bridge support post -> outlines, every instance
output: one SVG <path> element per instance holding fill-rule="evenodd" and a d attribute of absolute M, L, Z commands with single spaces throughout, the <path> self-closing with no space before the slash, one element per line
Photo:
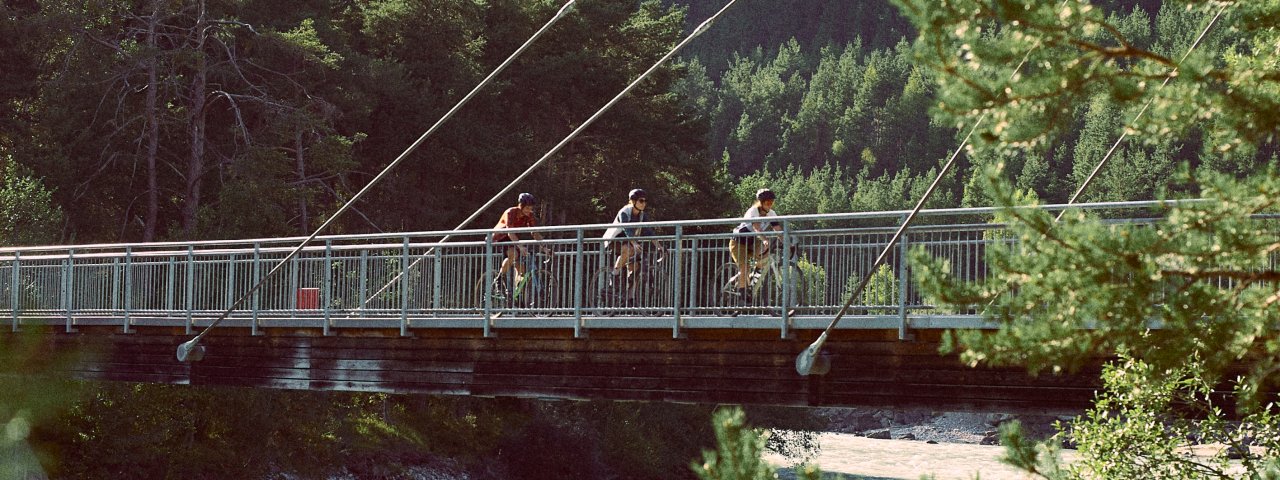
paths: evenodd
<path fill-rule="evenodd" d="M 443 289 L 442 291 L 443 264 L 442 251 L 443 245 L 431 249 L 434 251 L 433 258 L 433 304 L 435 316 L 439 316 L 440 310 L 444 308 L 443 303 Z"/>
<path fill-rule="evenodd" d="M 673 248 L 674 259 L 673 274 L 672 302 L 673 306 L 673 338 L 683 338 L 682 325 L 682 270 L 683 232 L 682 224 L 675 227 L 675 234 Z"/>
<path fill-rule="evenodd" d="M 907 277 L 908 271 L 908 263 L 907 259 L 909 234 L 904 231 L 899 243 L 899 250 L 898 254 L 899 260 L 898 268 L 899 290 L 899 336 L 899 341 L 913 341 L 915 336 L 908 331 L 908 324 L 907 303 L 909 282 Z M 906 216 L 902 221 L 906 222 Z"/>
<path fill-rule="evenodd" d="M 368 271 L 368 249 L 361 249 L 360 254 L 359 295 L 358 294 L 359 303 L 357 308 L 362 310 L 372 300 L 367 297 L 368 293 L 367 283 L 369 274 Z"/>
<path fill-rule="evenodd" d="M 584 291 L 586 287 L 584 279 L 584 230 L 579 227 L 576 231 L 576 237 L 574 259 L 574 299 L 574 337 L 580 339 L 585 337 L 583 321 L 583 307 Z"/>
<path fill-rule="evenodd" d="M 187 251 L 186 280 L 185 284 L 186 302 L 186 310 L 185 333 L 189 335 L 193 333 L 194 288 L 194 275 L 195 265 L 193 251 L 193 246 L 189 245 Z"/>
<path fill-rule="evenodd" d="M 121 285 L 121 280 L 123 275 L 122 268 L 122 259 L 118 258 L 111 258 L 111 280 L 109 290 L 109 309 L 113 315 L 121 311 L 121 301 L 120 297 L 123 289 Z"/>
<path fill-rule="evenodd" d="M 73 315 L 73 302 L 74 276 L 74 249 L 70 249 L 64 264 L 63 273 L 63 283 L 62 302 L 66 318 L 65 331 L 68 333 L 75 333 Z"/>
<path fill-rule="evenodd" d="M 131 326 L 132 274 L 132 260 L 131 247 L 126 247 L 124 263 L 124 284 L 123 289 L 124 293 L 123 304 L 123 333 L 126 334 L 132 333 Z"/>
<path fill-rule="evenodd" d="M 689 276 L 690 280 L 688 302 L 689 309 L 692 313 L 698 306 L 698 266 L 699 262 L 698 247 L 699 239 L 695 237 L 689 239 L 690 265 L 690 271 Z"/>
<path fill-rule="evenodd" d="M 409 257 L 409 236 L 404 236 L 402 243 L 402 250 L 401 255 L 402 267 L 400 276 L 401 286 L 401 314 L 400 337 L 410 337 L 408 315 L 407 315 L 409 304 L 409 278 L 408 269 L 410 268 Z"/>
<path fill-rule="evenodd" d="M 252 305 L 251 322 L 251 336 L 257 336 L 261 335 L 259 328 L 260 290 L 254 290 L 251 301 Z M 260 280 L 261 272 L 261 267 L 260 244 L 255 241 L 254 246 L 252 273 L 253 284 L 255 284 Z"/>
<path fill-rule="evenodd" d="M 482 287 L 483 297 L 482 301 L 483 305 L 483 335 L 486 339 L 494 337 L 492 329 L 493 322 L 492 313 L 492 297 L 493 293 L 492 288 L 494 273 L 490 264 L 492 260 L 493 250 L 493 233 L 491 232 L 486 234 L 485 239 L 484 254 L 482 262 L 482 267 L 484 270 L 484 282 Z"/>
<path fill-rule="evenodd" d="M 236 263 L 237 255 L 233 253 L 228 255 L 227 270 L 226 297 L 226 301 L 227 309 L 231 309 L 236 300 L 235 278 L 236 272 Z M 227 314 L 231 315 L 232 311 Z"/>
<path fill-rule="evenodd" d="M 782 288 L 780 338 L 785 339 L 790 339 L 792 335 L 790 331 L 791 323 L 791 306 L 797 300 L 792 297 L 793 283 L 796 279 L 791 278 L 790 258 L 791 238 L 791 227 L 790 222 L 784 220 L 782 223 L 783 228 L 782 237 L 782 248 L 781 252 L 783 256 L 782 280 L 783 290 Z"/>
<path fill-rule="evenodd" d="M 165 302 L 165 308 L 166 312 L 173 312 L 175 304 L 176 281 L 175 279 L 177 266 L 173 256 L 169 255 L 167 258 L 166 283 Z"/>
<path fill-rule="evenodd" d="M 19 286 L 20 280 L 20 276 L 21 252 L 15 252 L 12 265 L 10 289 L 11 299 L 12 332 L 18 332 L 19 330 L 20 290 Z"/>
<path fill-rule="evenodd" d="M 323 314 L 323 322 L 322 333 L 325 337 L 332 335 L 331 326 L 331 309 L 330 307 L 332 295 L 331 268 L 332 256 L 332 240 L 326 240 L 325 245 L 325 253 L 323 265 L 320 272 L 323 276 L 322 285 L 322 291 L 320 301 Z"/>

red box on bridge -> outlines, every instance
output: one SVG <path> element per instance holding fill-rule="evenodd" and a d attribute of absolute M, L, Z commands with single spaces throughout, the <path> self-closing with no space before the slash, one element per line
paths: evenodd
<path fill-rule="evenodd" d="M 312 310 L 319 309 L 319 288 L 298 288 L 296 295 L 296 308 L 302 310 Z"/>

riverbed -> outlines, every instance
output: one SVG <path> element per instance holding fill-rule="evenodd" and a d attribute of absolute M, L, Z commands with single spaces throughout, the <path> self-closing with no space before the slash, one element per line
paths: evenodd
<path fill-rule="evenodd" d="M 812 460 L 824 473 L 845 475 L 849 479 L 890 480 L 918 480 L 923 475 L 933 475 L 936 480 L 970 480 L 979 476 L 983 480 L 1020 480 L 1031 478 L 1026 474 L 1001 463 L 998 458 L 1004 453 L 1004 447 L 969 444 L 944 443 L 930 444 L 923 441 L 872 439 L 851 434 L 837 433 L 821 433 L 817 439 L 820 450 Z M 780 479 L 793 479 L 794 475 L 787 459 L 772 454 L 767 460 L 780 467 Z M 1064 460 L 1074 459 L 1075 451 L 1064 451 Z"/>

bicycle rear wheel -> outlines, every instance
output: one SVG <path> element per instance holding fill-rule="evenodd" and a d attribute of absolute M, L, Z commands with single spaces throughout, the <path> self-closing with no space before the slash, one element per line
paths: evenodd
<path fill-rule="evenodd" d="M 482 275 L 477 281 L 473 291 L 473 303 L 476 309 L 483 311 L 485 306 L 484 300 L 487 289 L 486 280 Z M 491 307 L 494 311 L 505 309 L 509 307 L 509 293 L 508 289 L 504 288 L 490 293 Z"/>
<path fill-rule="evenodd" d="M 739 273 L 738 266 L 731 262 L 720 266 L 716 272 L 714 284 L 716 289 L 707 300 L 706 306 L 711 307 L 711 315 L 724 316 L 731 316 L 739 314 L 748 299 L 739 293 L 737 289 L 736 277 Z"/>
<path fill-rule="evenodd" d="M 614 276 L 611 268 L 606 267 L 595 272 L 591 275 L 588 281 L 583 287 L 584 308 L 597 315 L 613 315 L 617 313 L 617 309 L 622 303 L 622 297 L 614 283 Z"/>

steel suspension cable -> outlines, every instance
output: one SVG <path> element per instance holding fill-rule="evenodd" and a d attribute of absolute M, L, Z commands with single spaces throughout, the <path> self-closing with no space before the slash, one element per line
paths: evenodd
<path fill-rule="evenodd" d="M 430 136 L 506 68 L 553 25 L 566 15 L 577 0 L 568 0 L 555 15 L 529 38 L 459 101 L 356 194 L 345 202 L 320 226 L 271 269 L 246 292 L 239 297 L 207 327 L 190 340 L 178 346 L 176 355 L 179 361 L 199 361 L 203 355 L 203 346 L 197 350 L 198 342 L 210 331 L 224 320 L 249 297 L 259 290 L 266 282 L 340 216 L 384 178 L 423 143 Z"/>
<path fill-rule="evenodd" d="M 1083 193 L 1120 145 L 1129 134 L 1129 128 L 1124 128 L 1118 138 L 1076 191 L 1070 198 L 1066 205 L 1072 205 L 1081 197 Z M 1157 92 L 1164 88 L 1177 74 L 1179 68 L 1197 47 L 1230 4 L 1224 4 L 1211 19 L 1178 62 L 1155 91 Z M 1154 94 L 1143 106 L 1129 123 L 1129 125 L 1134 125 L 1154 102 L 1156 98 Z M 1060 220 L 1068 209 L 1062 209 L 1055 218 L 1055 223 Z"/>
<path fill-rule="evenodd" d="M 820 369 L 822 374 L 828 366 L 818 365 L 819 369 L 814 370 L 818 355 L 830 334 L 839 323 L 852 305 L 853 301 L 864 291 L 874 273 L 887 259 L 891 251 L 945 176 L 950 170 L 976 130 L 982 125 L 989 113 L 987 110 L 979 117 L 924 193 L 856 286 L 834 318 L 814 342 L 796 357 L 796 370 L 800 375 L 806 376 Z M 1038 40 L 1024 55 L 1021 61 L 1010 74 L 1005 84 L 1011 83 L 1036 49 L 1041 45 Z"/>
<path fill-rule="evenodd" d="M 501 198 L 509 193 L 512 189 L 593 123 L 633 89 L 661 66 L 692 40 L 704 32 L 726 11 L 738 0 L 730 0 L 721 9 L 701 23 L 697 28 L 615 96 L 540 158 L 457 226 L 452 231 L 461 230 L 492 206 Z M 397 281 L 410 270 L 421 262 L 425 256 L 417 259 L 363 302 L 366 304 Z M 439 242 L 447 241 L 453 235 L 446 235 Z"/>

